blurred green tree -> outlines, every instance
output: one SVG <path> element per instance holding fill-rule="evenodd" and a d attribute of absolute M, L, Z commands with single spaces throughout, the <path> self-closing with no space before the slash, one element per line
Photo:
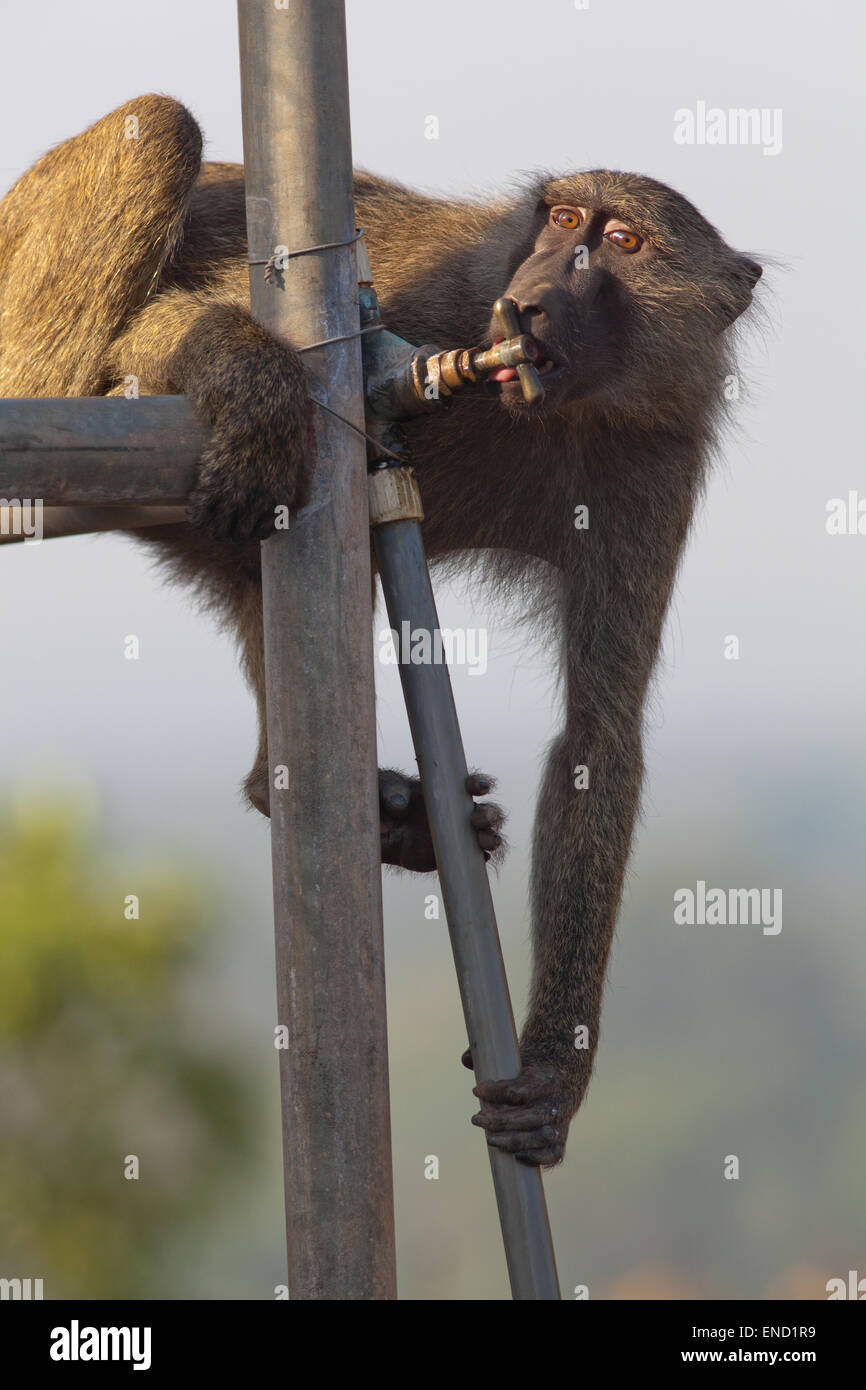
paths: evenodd
<path fill-rule="evenodd" d="M 44 1297 L 172 1297 L 160 1272 L 159 1252 L 183 1230 L 188 1239 L 213 1209 L 219 1192 L 247 1151 L 248 1106 L 244 1072 L 215 1033 L 205 1028 L 188 989 L 192 968 L 206 963 L 207 934 L 201 892 L 170 866 L 112 870 L 92 816 L 69 803 L 12 808 L 0 817 L 0 1276 L 44 1279 Z M 125 899 L 134 892 L 140 900 L 139 918 L 125 916 Z"/>

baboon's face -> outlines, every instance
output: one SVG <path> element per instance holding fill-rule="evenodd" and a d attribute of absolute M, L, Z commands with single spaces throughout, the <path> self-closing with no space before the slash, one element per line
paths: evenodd
<path fill-rule="evenodd" d="M 639 176 L 598 171 L 551 181 L 542 189 L 521 258 L 515 260 L 506 294 L 518 304 L 522 329 L 534 337 L 543 353 L 536 365 L 547 389 L 539 410 L 595 397 L 620 406 L 679 377 L 691 378 L 699 365 L 703 371 L 717 352 L 719 335 L 748 305 L 762 267 L 730 249 L 715 230 L 688 201 L 661 183 Z M 491 379 L 504 404 L 513 411 L 525 409 L 515 371 L 501 368 Z"/>

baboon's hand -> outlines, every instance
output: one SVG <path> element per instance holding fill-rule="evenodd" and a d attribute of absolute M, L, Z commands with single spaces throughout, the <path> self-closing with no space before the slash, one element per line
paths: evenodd
<path fill-rule="evenodd" d="M 263 540 L 273 533 L 280 517 L 295 511 L 304 502 L 297 489 L 297 470 L 292 467 L 290 452 L 286 448 L 285 439 L 278 436 L 265 440 L 245 426 L 224 425 L 215 431 L 200 458 L 196 488 L 187 497 L 187 516 L 193 526 L 205 529 L 217 540 L 228 540 L 240 544 L 253 540 Z"/>
<path fill-rule="evenodd" d="M 481 1102 L 481 1109 L 472 1119 L 473 1124 L 486 1130 L 488 1144 L 514 1154 L 519 1160 L 530 1165 L 547 1167 L 559 1163 L 564 1157 L 568 1128 L 576 1107 L 573 1090 L 569 1080 L 556 1066 L 533 1061 L 525 1066 L 514 1080 L 484 1081 L 473 1087 L 473 1093 Z M 468 1048 L 462 1059 L 465 1066 L 472 1068 L 471 1053 Z"/>
<path fill-rule="evenodd" d="M 417 872 L 433 872 L 436 867 L 432 838 L 419 779 L 406 777 L 401 772 L 379 769 L 379 789 L 382 862 Z M 501 808 L 491 803 L 476 804 L 470 816 L 479 844 L 487 859 L 501 855 L 504 845 L 501 831 L 505 815 Z M 494 788 L 494 780 L 482 774 L 472 773 L 466 779 L 466 790 L 473 796 L 485 796 Z"/>
<path fill-rule="evenodd" d="M 278 523 L 307 500 L 312 469 L 310 408 L 303 365 L 290 346 L 268 334 L 243 311 L 231 306 L 216 306 L 194 324 L 185 343 L 177 373 L 197 415 L 210 430 L 210 438 L 200 458 L 196 487 L 186 500 L 190 523 L 206 529 L 217 539 L 240 543 L 269 536 Z"/>

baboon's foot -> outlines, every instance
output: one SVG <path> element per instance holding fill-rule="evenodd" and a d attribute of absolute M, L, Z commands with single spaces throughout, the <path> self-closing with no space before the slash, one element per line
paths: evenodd
<path fill-rule="evenodd" d="M 409 777 L 396 770 L 379 769 L 379 794 L 382 862 L 416 872 L 430 872 L 436 869 L 432 838 L 419 778 Z M 475 830 L 478 843 L 486 858 L 501 858 L 504 851 L 504 840 L 501 832 L 505 817 L 502 808 L 492 803 L 478 803 L 470 814 L 471 823 Z M 466 779 L 466 790 L 474 797 L 487 795 L 495 786 L 494 780 L 481 773 L 471 773 Z"/>
<path fill-rule="evenodd" d="M 268 817 L 270 816 L 269 779 L 269 772 L 267 764 L 261 764 L 257 763 L 246 778 L 244 784 L 244 793 L 248 803 L 262 814 Z"/>

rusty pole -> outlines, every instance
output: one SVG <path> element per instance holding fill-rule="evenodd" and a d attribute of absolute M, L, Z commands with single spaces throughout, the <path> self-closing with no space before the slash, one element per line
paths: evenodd
<path fill-rule="evenodd" d="M 278 1010 L 290 1043 L 280 1054 L 290 1299 L 364 1300 L 396 1298 L 370 597 L 371 573 L 364 439 L 318 407 L 314 412 L 317 470 L 313 499 L 289 527 L 262 545 Z M 344 0 L 293 0 L 285 9 L 268 0 L 239 0 L 241 83 L 252 308 L 258 320 L 299 347 L 348 334 L 346 339 L 305 355 L 313 395 L 362 429 L 364 418 L 356 268 L 354 245 L 347 244 L 288 259 L 284 270 L 265 281 L 265 264 L 280 246 L 296 251 L 326 243 L 350 243 L 354 229 Z"/>
<path fill-rule="evenodd" d="M 173 505 L 182 507 L 195 483 L 197 462 L 207 434 L 198 423 L 185 397 L 144 397 L 134 400 L 96 398 L 9 398 L 0 400 L 0 498 L 36 498 L 45 506 L 128 506 Z"/>

